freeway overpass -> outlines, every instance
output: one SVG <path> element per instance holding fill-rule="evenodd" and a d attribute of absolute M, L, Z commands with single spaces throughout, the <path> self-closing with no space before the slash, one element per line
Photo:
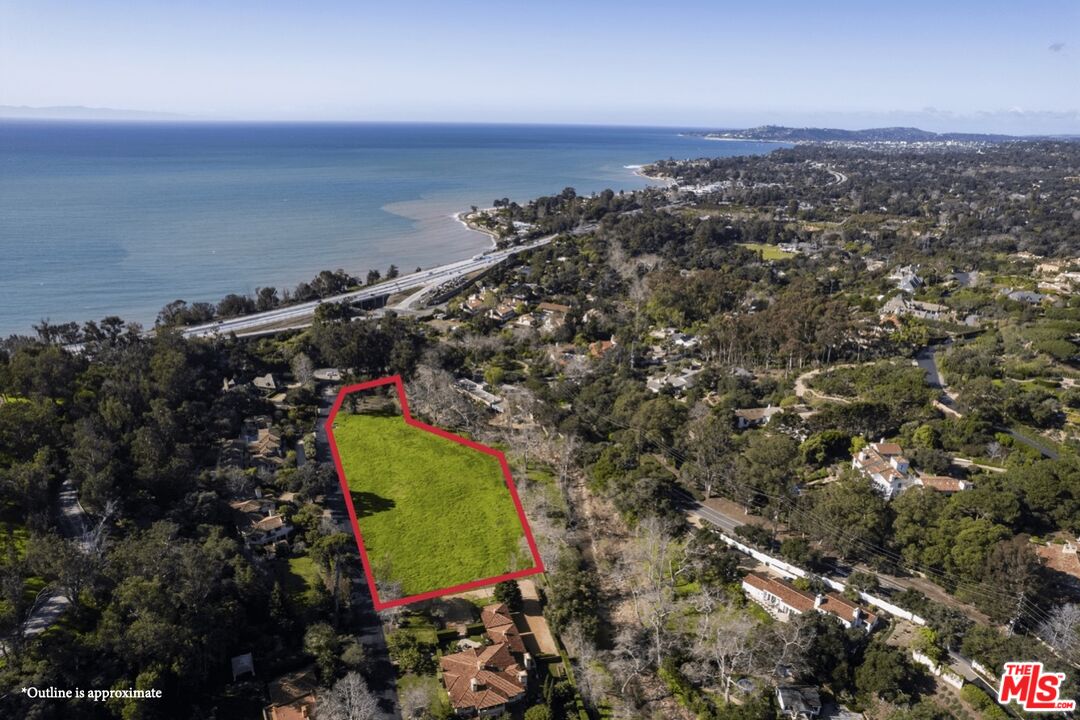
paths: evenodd
<path fill-rule="evenodd" d="M 558 235 L 551 235 L 502 250 L 493 250 L 469 258 L 426 270 L 409 274 L 368 287 L 319 300 L 299 303 L 271 310 L 188 327 L 181 331 L 186 338 L 206 337 L 235 333 L 239 335 L 256 333 L 273 329 L 282 330 L 309 325 L 318 306 L 327 303 L 350 303 L 376 299 L 415 289 L 431 289 L 468 274 L 487 269 L 516 254 L 549 244 Z M 585 232 L 590 228 L 582 227 L 575 232 Z M 421 294 L 417 293 L 410 300 Z"/>

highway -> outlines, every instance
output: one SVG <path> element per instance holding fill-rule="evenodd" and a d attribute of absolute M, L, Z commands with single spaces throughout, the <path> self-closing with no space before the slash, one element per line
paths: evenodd
<path fill-rule="evenodd" d="M 465 275 L 492 267 L 510 256 L 546 245 L 553 241 L 557 235 L 550 235 L 527 243 L 502 250 L 487 251 L 469 258 L 426 270 L 400 276 L 394 279 L 346 293 L 317 300 L 294 304 L 271 310 L 188 327 L 181 331 L 186 338 L 206 337 L 233 333 L 244 334 L 272 328 L 287 329 L 291 326 L 309 324 L 317 307 L 325 303 L 358 302 L 396 294 L 408 290 L 419 288 L 432 288 Z M 576 232 L 582 232 L 588 229 L 583 227 Z"/>

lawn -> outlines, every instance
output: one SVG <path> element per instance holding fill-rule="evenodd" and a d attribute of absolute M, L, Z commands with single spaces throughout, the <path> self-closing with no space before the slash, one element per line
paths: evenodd
<path fill-rule="evenodd" d="M 306 556 L 291 557 L 285 562 L 279 562 L 278 570 L 283 589 L 291 600 L 295 603 L 302 606 L 310 605 L 317 601 L 322 581 L 317 567 L 312 559 Z"/>
<path fill-rule="evenodd" d="M 752 251 L 761 253 L 762 259 L 767 261 L 774 260 L 785 260 L 794 257 L 794 253 L 781 250 L 778 246 L 770 244 L 760 243 L 739 243 L 740 246 Z"/>
<path fill-rule="evenodd" d="M 523 529 L 497 459 L 405 423 L 401 415 L 337 415 L 333 432 L 368 557 L 377 580 L 399 581 L 406 596 L 453 586 L 533 566 L 528 554 L 522 548 Z"/>
<path fill-rule="evenodd" d="M 421 687 L 425 696 L 431 700 L 427 711 L 431 717 L 447 717 L 451 711 L 447 694 L 440 680 L 432 676 L 420 676 L 408 673 L 397 680 L 397 690 L 399 698 L 404 698 L 409 691 Z"/>

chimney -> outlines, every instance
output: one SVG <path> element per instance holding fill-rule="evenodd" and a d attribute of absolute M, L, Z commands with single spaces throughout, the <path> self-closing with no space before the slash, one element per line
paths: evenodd
<path fill-rule="evenodd" d="M 470 689 L 472 692 L 476 692 L 480 689 L 482 685 L 478 678 L 474 677 L 470 679 Z"/>
<path fill-rule="evenodd" d="M 518 683 L 523 687 L 528 687 L 528 675 L 527 671 L 522 670 L 518 672 L 517 677 Z"/>
<path fill-rule="evenodd" d="M 526 669 L 532 669 L 534 666 L 534 661 L 530 652 L 525 652 L 523 656 L 524 665 Z"/>
<path fill-rule="evenodd" d="M 815 609 L 819 609 L 824 602 L 826 598 L 820 593 L 815 596 L 814 607 Z"/>

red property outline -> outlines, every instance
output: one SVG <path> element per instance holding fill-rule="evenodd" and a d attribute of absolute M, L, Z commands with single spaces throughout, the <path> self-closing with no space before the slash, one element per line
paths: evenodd
<path fill-rule="evenodd" d="M 340 390 L 325 424 L 328 440 L 359 552 L 375 609 L 382 610 L 406 604 L 466 591 L 504 581 L 544 573 L 544 567 L 519 497 L 505 456 L 501 451 L 467 439 L 415 419 L 410 413 L 402 380 L 399 374 L 367 382 L 346 386 Z M 533 567 L 387 601 L 380 600 L 371 566 L 362 537 L 351 495 L 333 432 L 333 424 L 346 395 L 391 384 L 395 386 L 406 424 L 496 458 L 499 462 L 525 535 L 534 563 Z"/>

